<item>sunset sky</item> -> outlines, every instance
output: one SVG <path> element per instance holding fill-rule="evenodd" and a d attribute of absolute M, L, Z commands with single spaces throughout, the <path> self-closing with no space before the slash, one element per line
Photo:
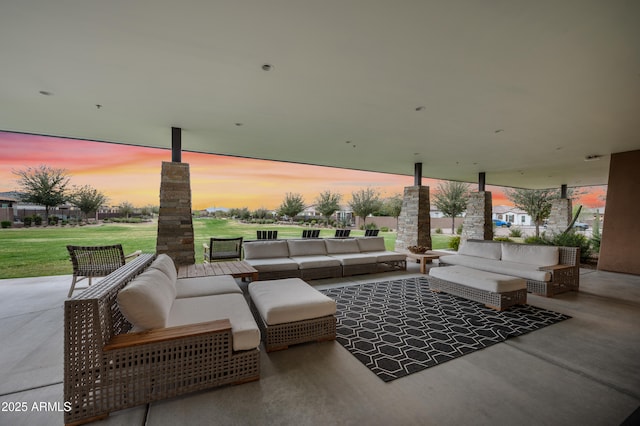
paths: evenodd
<path fill-rule="evenodd" d="M 377 189 L 384 198 L 403 193 L 403 187 L 413 185 L 413 177 L 262 160 L 183 152 L 181 161 L 190 165 L 193 210 L 211 207 L 247 207 L 252 210 L 258 208 L 277 209 L 287 192 L 302 194 L 307 204 L 312 204 L 320 192 L 327 190 L 342 193 L 344 205 L 350 200 L 353 191 L 370 187 Z M 0 132 L 0 192 L 18 190 L 16 176 L 12 171 L 43 165 L 66 169 L 73 185 L 90 185 L 107 195 L 109 205 L 118 205 L 126 200 L 137 207 L 159 204 L 160 171 L 162 161 L 171 161 L 171 150 L 75 140 L 43 136 Z M 606 187 L 589 187 L 578 202 L 588 208 L 605 206 Z M 500 188 L 487 186 L 487 190 L 492 191 L 493 205 L 510 205 Z M 434 192 L 441 181 L 425 178 L 422 183 L 431 187 Z"/>

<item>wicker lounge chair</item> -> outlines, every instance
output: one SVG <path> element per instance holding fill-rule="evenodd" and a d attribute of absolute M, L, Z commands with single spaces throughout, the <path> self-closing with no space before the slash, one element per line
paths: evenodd
<path fill-rule="evenodd" d="M 350 236 L 350 230 L 348 229 L 336 229 L 335 234 L 335 238 L 346 238 Z"/>
<path fill-rule="evenodd" d="M 221 238 L 211 237 L 209 243 L 203 243 L 204 253 L 204 262 L 210 262 L 228 260 L 235 260 L 233 259 L 241 260 L 242 254 L 242 247 L 243 237 L 231 238 Z"/>
<path fill-rule="evenodd" d="M 365 237 L 369 237 L 378 236 L 379 232 L 379 229 L 366 229 L 365 232 Z"/>
<path fill-rule="evenodd" d="M 127 260 L 136 257 L 141 254 L 140 250 L 125 256 L 121 244 L 105 246 L 78 246 L 68 245 L 67 249 L 70 255 L 70 259 L 73 265 L 73 277 L 68 297 L 72 296 L 76 283 L 86 278 L 90 287 L 93 277 L 103 277 L 109 274 L 125 264 Z"/>
<path fill-rule="evenodd" d="M 303 230 L 302 234 L 302 238 L 319 238 L 320 229 L 311 229 L 309 230 Z"/>

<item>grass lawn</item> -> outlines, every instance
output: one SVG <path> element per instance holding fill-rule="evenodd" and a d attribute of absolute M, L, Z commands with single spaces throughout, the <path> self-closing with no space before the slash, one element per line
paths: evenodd
<path fill-rule="evenodd" d="M 65 245 L 105 245 L 121 243 L 126 254 L 140 249 L 144 252 L 155 252 L 157 231 L 157 222 L 136 224 L 108 224 L 77 227 L 42 227 L 7 229 L 0 230 L 0 279 L 72 274 L 72 268 Z M 278 238 L 299 238 L 305 228 L 297 225 L 266 225 L 244 224 L 233 220 L 215 219 L 194 219 L 195 249 L 196 263 L 202 263 L 203 251 L 202 245 L 210 236 L 231 237 L 242 236 L 247 240 L 256 239 L 256 229 L 278 229 Z M 432 237 L 434 249 L 447 248 L 450 236 L 435 234 Z M 396 232 L 381 232 L 388 250 L 394 250 Z M 322 229 L 319 237 L 333 237 L 334 229 Z M 363 236 L 365 231 L 352 230 L 351 236 Z"/>

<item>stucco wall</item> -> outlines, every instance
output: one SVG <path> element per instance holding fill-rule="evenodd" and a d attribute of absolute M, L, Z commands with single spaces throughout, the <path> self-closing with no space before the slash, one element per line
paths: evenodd
<path fill-rule="evenodd" d="M 606 204 L 606 214 L 604 220 L 598 269 L 640 275 L 640 220 L 637 215 L 640 210 L 640 165 L 640 150 L 621 153 L 612 154 L 611 159 Z"/>

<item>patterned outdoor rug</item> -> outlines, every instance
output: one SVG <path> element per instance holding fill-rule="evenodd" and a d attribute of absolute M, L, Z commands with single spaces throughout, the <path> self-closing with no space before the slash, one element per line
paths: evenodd
<path fill-rule="evenodd" d="M 322 292 L 337 301 L 337 341 L 348 350 L 383 381 L 391 381 L 503 341 L 510 337 L 519 336 L 569 318 L 565 315 L 531 306 L 515 306 L 501 313 L 485 307 L 479 303 L 443 293 L 431 293 L 427 277 L 414 278 L 380 282 L 325 290 Z"/>

